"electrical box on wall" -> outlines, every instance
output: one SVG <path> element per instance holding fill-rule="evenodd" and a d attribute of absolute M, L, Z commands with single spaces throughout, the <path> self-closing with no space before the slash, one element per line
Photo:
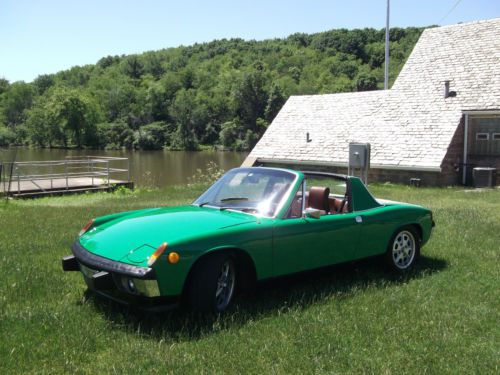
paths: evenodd
<path fill-rule="evenodd" d="M 367 180 L 368 170 L 370 167 L 370 152 L 371 148 L 370 143 L 349 143 L 349 155 L 348 174 L 353 176 L 357 168 L 361 173 L 361 177 L 364 183 L 367 184 Z"/>
<path fill-rule="evenodd" d="M 370 143 L 349 143 L 349 166 L 353 168 L 369 168 L 370 164 Z"/>

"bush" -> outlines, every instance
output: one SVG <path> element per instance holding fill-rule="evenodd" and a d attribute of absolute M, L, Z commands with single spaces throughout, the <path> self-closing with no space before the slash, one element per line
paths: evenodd
<path fill-rule="evenodd" d="M 115 123 L 102 123 L 97 125 L 98 143 L 99 147 L 109 149 L 118 149 L 124 147 L 128 149 L 132 149 L 134 142 L 134 134 L 132 130 L 128 127 L 126 123 L 122 122 Z"/>
<path fill-rule="evenodd" d="M 8 128 L 4 126 L 0 126 L 0 146 L 3 147 L 7 146 L 14 143 L 16 137 L 14 132 Z"/>
<path fill-rule="evenodd" d="M 234 148 L 235 143 L 238 139 L 239 132 L 239 128 L 238 124 L 234 121 L 230 121 L 223 124 L 222 125 L 219 137 L 220 142 L 224 147 L 229 148 Z"/>
<path fill-rule="evenodd" d="M 157 122 L 141 127 L 139 131 L 139 136 L 137 140 L 137 144 L 140 149 L 147 150 L 157 150 L 162 149 L 165 144 L 167 129 L 167 124 L 163 122 Z"/>
<path fill-rule="evenodd" d="M 191 185 L 204 184 L 212 184 L 221 177 L 226 172 L 221 167 L 214 162 L 211 161 L 206 164 L 205 171 L 201 169 L 197 169 L 194 175 L 188 178 L 188 185 L 193 186 Z"/>

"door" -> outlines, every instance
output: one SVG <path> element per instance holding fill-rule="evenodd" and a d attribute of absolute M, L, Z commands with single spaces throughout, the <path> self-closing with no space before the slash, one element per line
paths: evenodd
<path fill-rule="evenodd" d="M 276 220 L 273 232 L 273 268 L 275 276 L 306 270 L 347 261 L 356 258 L 356 251 L 362 224 L 356 221 L 357 215 L 353 213 L 336 214 L 324 215 L 319 218 L 293 218 Z"/>

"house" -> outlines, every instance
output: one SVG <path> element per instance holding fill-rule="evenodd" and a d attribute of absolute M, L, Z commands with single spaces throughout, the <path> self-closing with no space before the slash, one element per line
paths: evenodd
<path fill-rule="evenodd" d="M 379 91 L 298 96 L 291 96 L 245 161 L 244 165 L 268 165 L 327 170 L 347 174 L 348 148 L 350 142 L 367 142 L 371 144 L 371 164 L 369 180 L 388 181 L 408 183 L 410 178 L 418 178 L 426 185 L 471 184 L 473 167 L 492 167 L 498 169 L 496 184 L 500 182 L 500 18 L 489 20 L 425 29 L 391 90 Z"/>

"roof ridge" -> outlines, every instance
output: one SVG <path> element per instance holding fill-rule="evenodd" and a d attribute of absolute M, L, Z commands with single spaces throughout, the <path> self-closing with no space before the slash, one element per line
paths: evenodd
<path fill-rule="evenodd" d="M 434 26 L 430 26 L 426 28 L 425 28 L 424 32 L 430 32 L 444 29 L 455 28 L 460 28 L 465 26 L 469 26 L 486 23 L 493 23 L 500 22 L 500 17 L 496 18 L 486 19 L 481 20 L 477 20 L 465 22 L 439 26 L 439 25 Z"/>
<path fill-rule="evenodd" d="M 382 95 L 383 93 L 387 93 L 391 90 L 377 89 L 376 90 L 362 91 L 343 92 L 333 93 L 317 94 L 291 95 L 290 98 L 294 97 L 295 98 L 316 98 L 320 96 L 322 97 L 331 96 L 352 96 L 357 95 L 355 96 L 364 95 Z"/>

